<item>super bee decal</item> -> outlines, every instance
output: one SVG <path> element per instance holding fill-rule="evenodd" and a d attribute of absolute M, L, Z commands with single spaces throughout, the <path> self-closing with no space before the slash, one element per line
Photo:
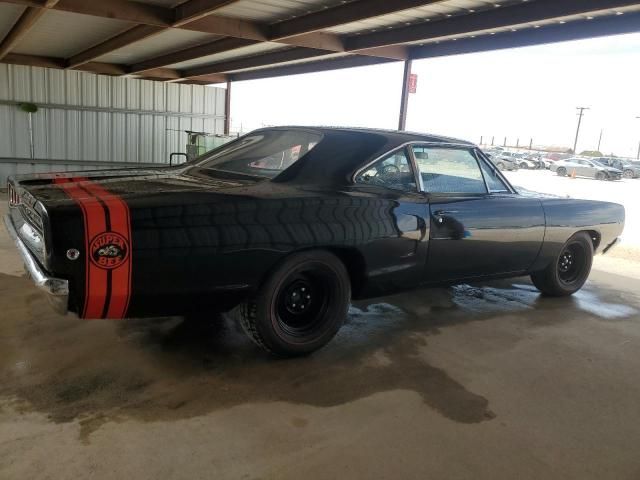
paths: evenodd
<path fill-rule="evenodd" d="M 95 237 L 91 242 L 89 252 L 90 260 L 98 267 L 106 269 L 112 269 L 120 267 L 127 259 L 129 251 L 128 241 L 121 235 L 115 232 L 104 232 Z"/>

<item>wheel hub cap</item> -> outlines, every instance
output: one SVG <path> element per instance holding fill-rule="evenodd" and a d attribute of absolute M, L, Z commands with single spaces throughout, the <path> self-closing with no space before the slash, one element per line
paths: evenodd
<path fill-rule="evenodd" d="M 313 300 L 313 292 L 309 285 L 304 282 L 297 282 L 288 289 L 285 295 L 285 304 L 288 311 L 294 314 L 299 314 L 308 311 L 310 305 Z"/>
<path fill-rule="evenodd" d="M 567 272 L 570 270 L 573 265 L 574 261 L 573 254 L 570 252 L 564 252 L 559 261 L 559 268 L 560 272 Z"/>

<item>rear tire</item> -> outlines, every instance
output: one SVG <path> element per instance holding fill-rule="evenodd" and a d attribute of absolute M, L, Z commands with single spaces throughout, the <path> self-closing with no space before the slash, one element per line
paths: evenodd
<path fill-rule="evenodd" d="M 557 175 L 562 176 L 564 176 L 563 177 L 567 175 L 567 171 L 565 167 L 559 167 L 557 170 Z"/>
<path fill-rule="evenodd" d="M 348 311 L 351 293 L 350 279 L 344 264 L 330 252 L 318 250 L 294 254 L 287 258 L 269 277 L 256 294 L 241 304 L 232 312 L 237 317 L 248 336 L 260 347 L 272 354 L 285 357 L 307 355 L 321 348 L 333 338 L 344 322 Z"/>
<path fill-rule="evenodd" d="M 524 169 L 528 169 L 529 167 L 529 165 L 527 163 L 523 162 L 520 164 L 520 168 Z"/>
<path fill-rule="evenodd" d="M 593 244 L 589 235 L 584 232 L 579 232 L 571 237 L 565 244 L 556 258 L 544 270 L 531 274 L 532 282 L 544 295 L 558 297 L 571 295 L 580 290 L 588 278 L 591 269 L 593 258 Z"/>
<path fill-rule="evenodd" d="M 628 179 L 632 179 L 634 178 L 634 174 L 633 170 L 624 170 L 623 175 L 624 178 Z"/>
<path fill-rule="evenodd" d="M 505 164 L 501 162 L 498 162 L 496 165 L 496 167 L 500 170 L 504 170 L 505 168 Z"/>

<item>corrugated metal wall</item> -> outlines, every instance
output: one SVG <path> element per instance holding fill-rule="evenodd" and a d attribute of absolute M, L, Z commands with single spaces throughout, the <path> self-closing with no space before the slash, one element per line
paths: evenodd
<path fill-rule="evenodd" d="M 0 188 L 4 187 L 7 175 L 55 170 L 60 171 L 116 166 L 109 163 L 154 164 L 167 163 L 171 152 L 185 152 L 187 137 L 183 130 L 201 131 L 218 134 L 223 134 L 225 112 L 224 89 L 193 85 L 185 85 L 98 75 L 82 72 L 0 64 Z M 17 107 L 20 102 L 35 103 L 39 109 L 32 115 L 34 160 L 31 157 L 29 126 L 29 114 Z"/>

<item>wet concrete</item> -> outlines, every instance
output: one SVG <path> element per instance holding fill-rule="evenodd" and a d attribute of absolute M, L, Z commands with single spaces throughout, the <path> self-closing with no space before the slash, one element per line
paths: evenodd
<path fill-rule="evenodd" d="M 640 478 L 640 280 L 596 271 L 587 287 L 572 299 L 542 299 L 527 279 L 413 292 L 352 305 L 346 326 L 330 345 L 308 359 L 273 360 L 251 344 L 237 325 L 224 318 L 172 318 L 120 321 L 83 321 L 54 313 L 28 279 L 7 267 L 6 238 L 0 238 L 0 373 L 0 478 L 170 478 L 301 478 Z"/>

